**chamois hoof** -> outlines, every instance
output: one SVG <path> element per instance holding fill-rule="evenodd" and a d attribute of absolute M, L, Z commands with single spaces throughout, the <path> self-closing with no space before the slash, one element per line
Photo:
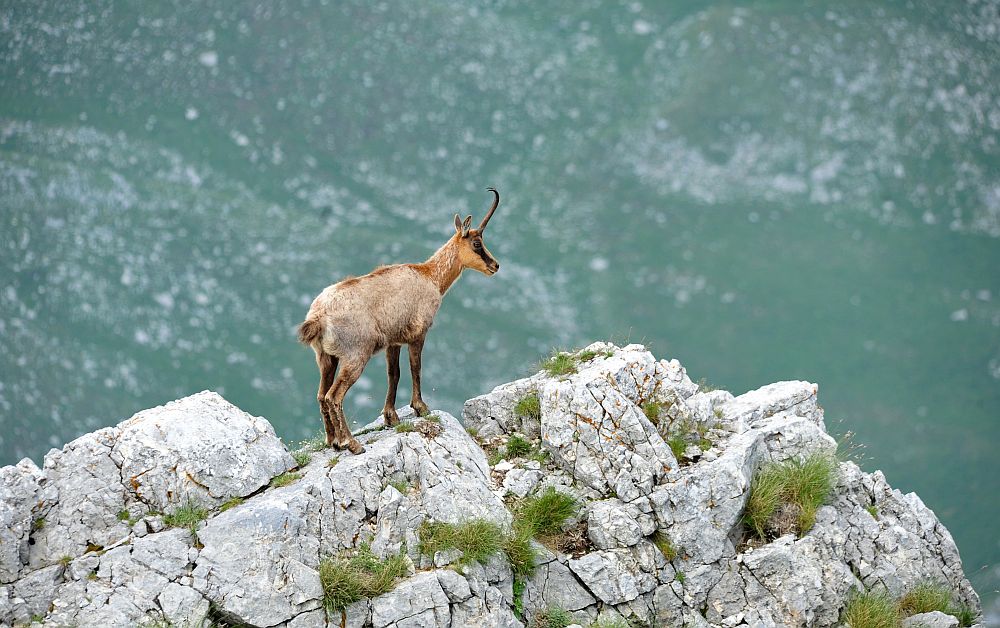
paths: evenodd
<path fill-rule="evenodd" d="M 355 439 L 353 437 L 346 445 L 346 447 L 352 454 L 357 455 L 364 453 L 365 449 L 363 445 Z"/>
<path fill-rule="evenodd" d="M 383 413 L 384 423 L 386 427 L 392 427 L 399 424 L 400 420 L 397 413 L 394 410 L 390 413 L 385 412 Z"/>
<path fill-rule="evenodd" d="M 411 406 L 419 417 L 427 417 L 430 413 L 430 408 L 424 403 L 413 405 L 411 403 Z"/>

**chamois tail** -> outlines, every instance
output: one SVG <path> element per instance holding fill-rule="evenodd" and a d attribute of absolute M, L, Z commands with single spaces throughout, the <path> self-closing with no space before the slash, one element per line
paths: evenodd
<path fill-rule="evenodd" d="M 310 345 L 317 339 L 321 337 L 323 329 L 320 321 L 313 319 L 306 319 L 298 328 L 298 340 L 305 345 Z"/>

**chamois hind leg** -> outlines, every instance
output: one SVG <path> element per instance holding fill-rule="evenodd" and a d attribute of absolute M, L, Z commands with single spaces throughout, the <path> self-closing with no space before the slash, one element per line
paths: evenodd
<path fill-rule="evenodd" d="M 346 417 L 343 410 L 343 401 L 348 390 L 358 379 L 362 373 L 367 360 L 349 360 L 343 359 L 333 384 L 326 394 L 325 398 L 334 426 L 333 442 L 329 442 L 328 434 L 328 443 L 339 449 L 347 448 L 354 454 L 364 453 L 364 447 L 353 437 L 347 424 Z"/>
<path fill-rule="evenodd" d="M 412 393 L 410 405 L 419 416 L 425 416 L 429 415 L 430 411 L 426 403 L 422 400 L 420 379 L 421 363 L 421 354 L 424 341 L 423 336 L 408 345 L 408 353 L 412 382 Z"/>
<path fill-rule="evenodd" d="M 320 351 L 316 351 L 316 360 L 320 373 L 320 378 L 319 389 L 317 395 L 317 401 L 320 409 L 326 436 L 327 445 L 330 446 L 335 439 L 334 424 L 331 414 L 327 407 L 325 397 L 334 381 L 337 368 L 339 361 L 337 357 Z"/>
<path fill-rule="evenodd" d="M 386 347 L 386 353 L 388 386 L 386 399 L 382 414 L 383 414 L 385 425 L 389 426 L 393 426 L 399 423 L 399 418 L 395 408 L 395 404 L 398 384 L 400 377 L 400 371 L 399 362 L 401 347 L 397 345 Z"/>

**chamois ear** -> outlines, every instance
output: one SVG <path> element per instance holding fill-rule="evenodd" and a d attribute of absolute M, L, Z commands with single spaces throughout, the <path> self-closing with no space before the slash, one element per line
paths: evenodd
<path fill-rule="evenodd" d="M 463 230 L 461 220 L 459 214 L 456 213 L 454 217 L 454 221 L 455 227 L 457 233 L 461 234 Z"/>
<path fill-rule="evenodd" d="M 461 228 L 462 236 L 465 237 L 468 235 L 470 228 L 472 217 L 473 216 L 469 215 L 462 224 L 462 230 Z"/>

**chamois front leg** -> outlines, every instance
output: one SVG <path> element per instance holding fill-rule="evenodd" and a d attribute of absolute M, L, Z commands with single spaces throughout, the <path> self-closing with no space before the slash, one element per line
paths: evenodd
<path fill-rule="evenodd" d="M 400 377 L 400 371 L 399 362 L 401 347 L 397 345 L 386 347 L 386 353 L 388 384 L 387 394 L 383 412 L 384 422 L 386 426 L 393 426 L 399 423 L 399 418 L 395 408 L 395 404 L 398 384 Z"/>
<path fill-rule="evenodd" d="M 343 401 L 347 392 L 361 375 L 367 360 L 344 360 L 333 384 L 325 396 L 325 400 L 332 415 L 332 421 L 334 425 L 334 432 L 332 436 L 328 431 L 327 444 L 339 449 L 347 448 L 354 454 L 359 454 L 365 451 L 364 447 L 354 438 L 347 424 L 346 417 L 343 410 Z"/>
<path fill-rule="evenodd" d="M 410 405 L 419 416 L 425 416 L 429 415 L 430 411 L 426 403 L 422 400 L 420 380 L 421 362 L 421 354 L 425 337 L 422 337 L 417 340 L 409 344 L 408 354 L 411 372 L 412 384 L 412 395 Z"/>

